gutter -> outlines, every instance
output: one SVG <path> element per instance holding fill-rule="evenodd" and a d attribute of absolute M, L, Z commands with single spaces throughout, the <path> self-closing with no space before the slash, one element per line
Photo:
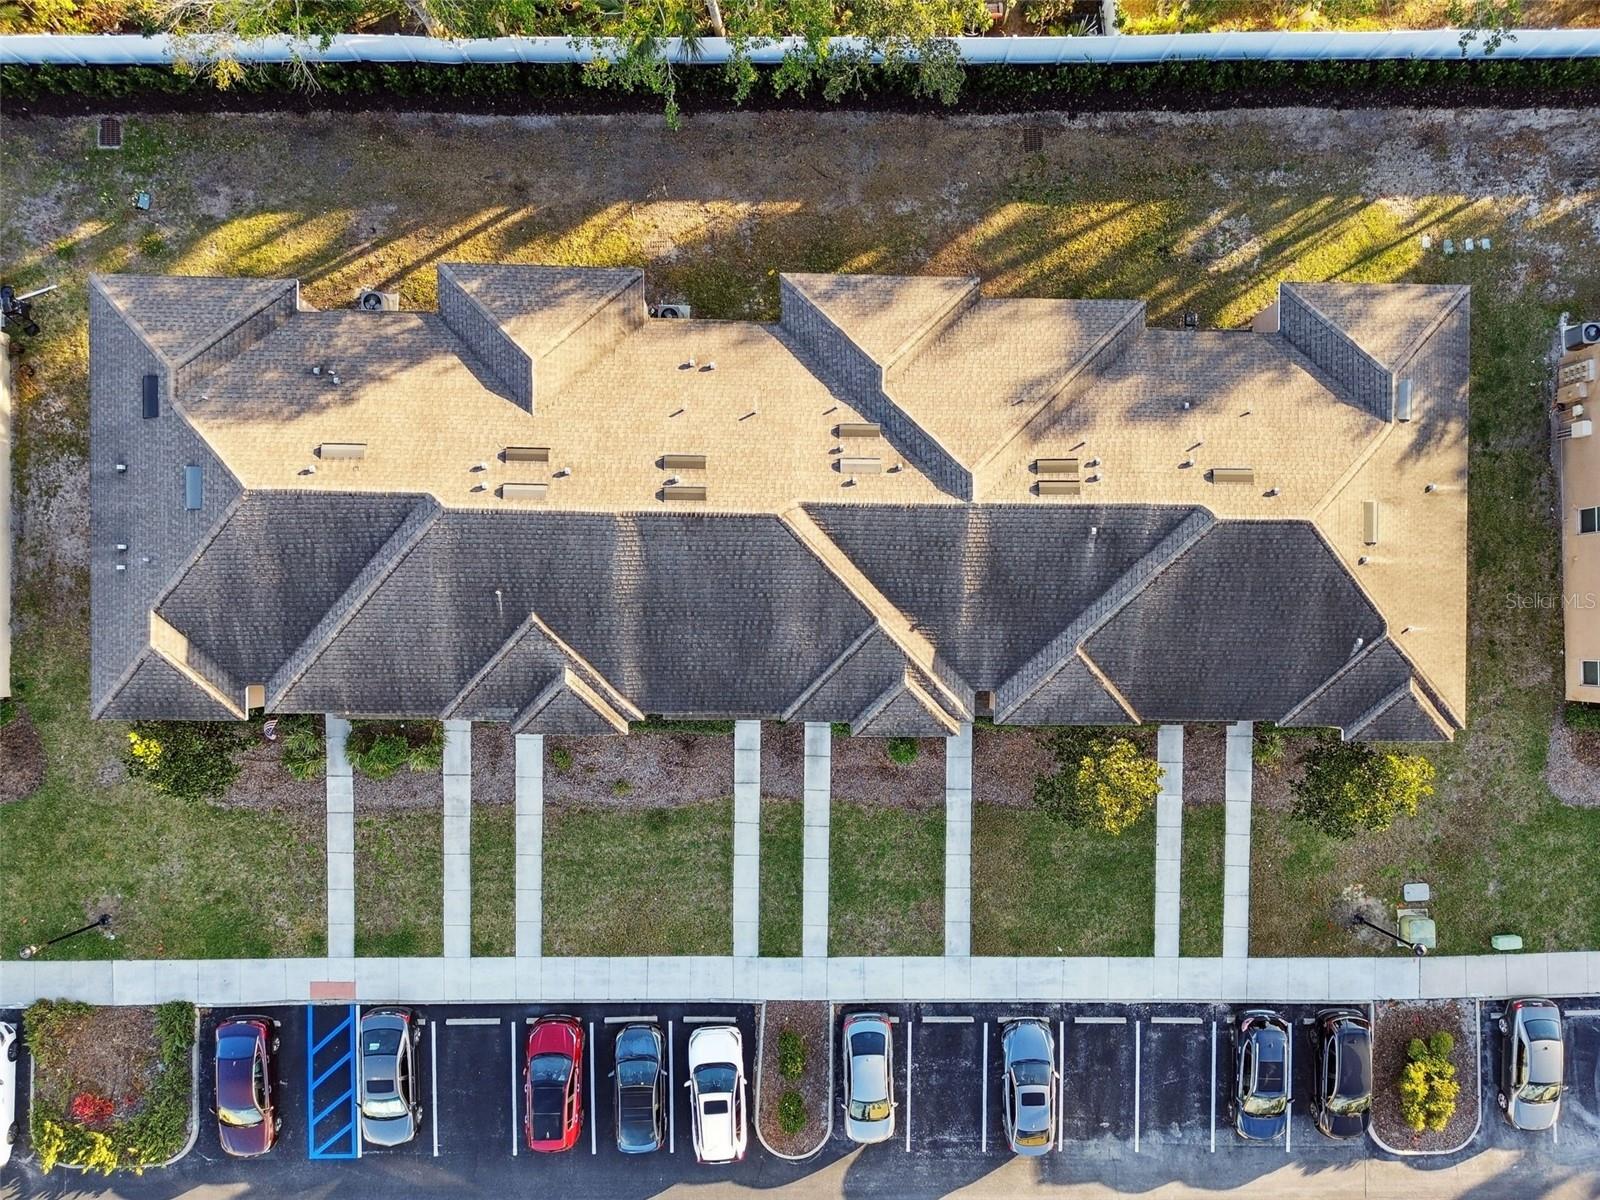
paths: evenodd
<path fill-rule="evenodd" d="M 1452 29 L 1378 31 L 1268 32 L 1020 37 L 958 37 L 947 39 L 964 65 L 1044 66 L 1159 63 L 1174 61 L 1307 61 L 1575 59 L 1600 57 L 1600 28 L 1511 30 L 1496 50 L 1487 50 L 1484 39 Z M 382 63 L 420 65 L 513 64 L 535 65 L 582 64 L 621 56 L 615 39 L 553 36 L 446 39 L 415 35 L 345 34 L 310 41 L 283 35 L 237 41 L 220 35 L 82 35 L 20 34 L 0 37 L 0 66 L 162 66 L 221 58 L 252 65 Z M 757 66 L 775 66 L 806 45 L 800 38 L 736 40 L 710 37 L 657 39 L 662 58 L 675 66 L 723 65 L 740 52 Z M 882 62 L 884 42 L 841 36 L 827 41 L 829 51 L 864 53 L 872 62 Z M 915 61 L 916 50 L 898 41 L 890 46 Z"/>

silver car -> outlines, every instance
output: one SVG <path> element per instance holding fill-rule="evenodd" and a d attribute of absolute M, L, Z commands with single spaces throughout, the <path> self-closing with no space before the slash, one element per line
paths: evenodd
<path fill-rule="evenodd" d="M 859 1145 L 886 1141 L 894 1135 L 896 1102 L 893 1087 L 892 1028 L 887 1014 L 872 1012 L 849 1015 L 843 1022 L 842 1031 L 847 1068 L 845 1074 L 845 1131 L 848 1138 Z"/>
<path fill-rule="evenodd" d="M 1061 1078 L 1055 1068 L 1056 1056 L 1054 1038 L 1048 1022 L 1029 1018 L 1012 1021 L 1003 1026 L 1001 1038 L 1004 1077 L 1002 1082 L 1004 1127 L 1010 1148 L 1018 1155 L 1036 1156 L 1048 1153 L 1056 1135 L 1055 1099 Z"/>
<path fill-rule="evenodd" d="M 1553 1128 L 1558 1120 L 1564 1075 L 1564 1044 L 1560 1009 L 1549 999 L 1529 999 L 1510 1000 L 1497 1025 L 1503 1036 L 1502 1059 L 1498 1100 L 1509 1122 L 1517 1129 L 1535 1131 Z"/>
<path fill-rule="evenodd" d="M 397 1146 L 415 1137 L 422 1111 L 418 1096 L 414 1048 L 420 1039 L 423 1020 L 405 1008 L 374 1009 L 363 1015 L 360 1024 L 358 1050 L 359 1106 L 362 1138 L 373 1146 Z"/>

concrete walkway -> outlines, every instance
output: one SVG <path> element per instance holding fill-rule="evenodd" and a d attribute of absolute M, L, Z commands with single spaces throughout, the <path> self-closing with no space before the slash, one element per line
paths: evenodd
<path fill-rule="evenodd" d="M 543 825 L 544 739 L 543 734 L 520 734 L 515 737 L 515 952 L 519 959 L 539 957 L 542 953 L 542 839 Z"/>
<path fill-rule="evenodd" d="M 946 738 L 946 813 L 944 947 L 947 956 L 961 958 L 970 954 L 971 934 L 972 725 L 964 722 L 957 733 Z"/>
<path fill-rule="evenodd" d="M 831 805 L 831 726 L 824 722 L 806 722 L 805 727 L 803 830 L 802 953 L 808 959 L 827 958 L 829 944 L 830 817 Z"/>
<path fill-rule="evenodd" d="M 39 998 L 70 998 L 100 1004 L 144 1004 L 183 998 L 208 1006 L 305 1002 L 319 981 L 354 981 L 357 1000 L 432 1003 L 468 1000 L 519 1002 L 824 999 L 840 1002 L 901 1000 L 1087 1001 L 1350 1002 L 1390 999 L 1600 995 L 1600 951 L 1464 957 L 1305 958 L 1232 960 L 1216 958 L 831 958 L 825 960 L 715 957 L 390 959 L 375 958 L 177 961 L 0 961 L 0 1007 L 21 1007 Z"/>
<path fill-rule="evenodd" d="M 471 955 L 471 722 L 462 720 L 446 720 L 444 724 L 443 790 L 443 949 L 445 958 L 465 958 Z"/>
<path fill-rule="evenodd" d="M 1179 725 L 1162 725 L 1158 731 L 1157 758 L 1163 772 L 1156 808 L 1157 829 L 1155 867 L 1154 953 L 1157 958 L 1176 958 L 1180 951 L 1181 874 L 1183 767 L 1183 727 Z"/>
<path fill-rule="evenodd" d="M 734 723 L 734 846 L 732 900 L 733 953 L 735 957 L 753 957 L 759 953 L 760 870 L 759 859 L 760 837 L 760 727 L 759 721 L 741 720 Z"/>
<path fill-rule="evenodd" d="M 330 714 L 325 716 L 327 816 L 327 886 L 328 954 L 334 959 L 354 956 L 355 913 L 354 892 L 354 810 L 352 770 L 346 754 L 346 743 L 351 729 L 348 721 Z"/>
<path fill-rule="evenodd" d="M 1253 778 L 1253 725 L 1249 722 L 1238 722 L 1228 727 L 1226 740 L 1223 953 L 1224 958 L 1243 958 L 1248 955 L 1249 931 L 1251 802 Z"/>

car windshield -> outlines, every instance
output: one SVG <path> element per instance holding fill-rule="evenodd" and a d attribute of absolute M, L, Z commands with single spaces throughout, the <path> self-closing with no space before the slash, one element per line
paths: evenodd
<path fill-rule="evenodd" d="M 732 1064 L 708 1064 L 697 1068 L 694 1073 L 696 1087 L 703 1094 L 731 1093 L 734 1087 L 736 1076 L 736 1070 Z M 708 1105 L 707 1112 L 711 1111 Z"/>
<path fill-rule="evenodd" d="M 1287 1105 L 1287 1097 L 1280 1095 L 1275 1096 L 1253 1095 L 1244 1099 L 1241 1107 L 1246 1114 L 1254 1116 L 1274 1116 L 1283 1113 Z"/>
<path fill-rule="evenodd" d="M 1525 1020 L 1524 1026 L 1528 1039 L 1533 1042 L 1547 1041 L 1558 1042 L 1562 1039 L 1559 1025 L 1555 1020 L 1542 1017 Z"/>
<path fill-rule="evenodd" d="M 1561 1084 L 1555 1083 L 1544 1084 L 1531 1082 L 1524 1085 L 1518 1092 L 1518 1099 L 1524 1103 L 1535 1104 L 1552 1103 L 1559 1098 Z"/>
<path fill-rule="evenodd" d="M 1336 1115 L 1357 1115 L 1367 1112 L 1371 1105 L 1371 1097 L 1349 1098 L 1334 1096 L 1328 1100 L 1327 1107 L 1329 1112 Z"/>
<path fill-rule="evenodd" d="M 571 1072 L 572 1061 L 566 1055 L 558 1053 L 545 1053 L 535 1055 L 529 1062 L 529 1074 L 531 1082 L 535 1084 L 546 1084 L 565 1085 Z"/>
<path fill-rule="evenodd" d="M 1049 1064 L 1041 1061 L 1027 1061 L 1014 1064 L 1012 1070 L 1015 1081 L 1018 1085 L 1032 1085 L 1045 1086 L 1049 1084 L 1051 1068 Z"/>
<path fill-rule="evenodd" d="M 658 1065 L 653 1060 L 633 1059 L 624 1062 L 617 1067 L 617 1082 L 619 1087 L 639 1087 L 648 1088 L 653 1085 L 659 1073 Z"/>
<path fill-rule="evenodd" d="M 363 1052 L 369 1055 L 390 1056 L 397 1052 L 401 1041 L 401 1030 L 392 1028 L 379 1028 L 366 1031 L 363 1038 Z"/>
<path fill-rule="evenodd" d="M 853 1120 L 874 1122 L 885 1120 L 891 1115 L 891 1104 L 886 1098 L 875 1101 L 852 1100 L 849 1106 L 849 1115 Z"/>
<path fill-rule="evenodd" d="M 263 1114 L 253 1106 L 246 1108 L 231 1107 L 219 1104 L 217 1111 L 218 1118 L 224 1124 L 235 1127 L 246 1128 L 259 1125 L 263 1119 Z"/>
<path fill-rule="evenodd" d="M 253 1058 L 256 1043 L 254 1038 L 243 1036 L 230 1035 L 218 1039 L 216 1055 L 219 1060 L 247 1060 Z"/>

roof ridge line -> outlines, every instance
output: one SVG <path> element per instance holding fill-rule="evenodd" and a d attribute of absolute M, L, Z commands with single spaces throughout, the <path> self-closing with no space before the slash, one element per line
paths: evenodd
<path fill-rule="evenodd" d="M 929 339 L 940 335 L 962 319 L 981 297 L 981 276 L 933 276 L 932 278 L 954 278 L 966 280 L 968 286 L 944 308 L 929 318 L 923 325 L 906 336 L 887 356 L 881 367 L 886 393 L 888 375 L 892 369 L 909 364 L 924 347 Z"/>
<path fill-rule="evenodd" d="M 1076 648 L 1076 655 L 1082 661 L 1086 668 L 1112 699 L 1121 707 L 1134 723 L 1139 724 L 1143 723 L 1139 714 L 1121 691 L 1093 659 L 1081 643 Z"/>
<path fill-rule="evenodd" d="M 1350 726 L 1341 731 L 1343 740 L 1349 741 L 1359 737 L 1360 733 L 1375 720 L 1412 692 L 1412 685 L 1409 679 L 1406 683 L 1381 699 L 1353 722 Z"/>
<path fill-rule="evenodd" d="M 1383 634 L 1354 654 L 1343 664 L 1297 703 L 1273 722 L 1277 725 L 1285 726 L 1359 665 L 1367 660 L 1378 648 L 1386 643 L 1393 644 L 1386 628 Z"/>
<path fill-rule="evenodd" d="M 1346 342 L 1376 368 L 1390 378 L 1392 387 L 1395 372 L 1377 360 L 1373 354 L 1358 343 L 1346 329 L 1298 290 L 1297 285 L 1303 283 L 1315 283 L 1315 281 L 1279 281 L 1280 301 L 1283 288 L 1295 289 L 1294 293 L 1298 301 L 1315 314 Z M 1324 279 L 1323 283 L 1337 283 L 1337 281 Z"/>
<path fill-rule="evenodd" d="M 584 656 L 579 653 L 535 611 L 530 614 L 530 619 L 569 661 L 579 669 L 580 677 L 586 674 L 593 679 L 584 681 L 591 686 L 609 693 L 607 703 L 618 710 L 621 715 L 630 716 L 632 720 L 643 720 L 644 712 Z"/>
<path fill-rule="evenodd" d="M 139 320 L 122 305 L 102 284 L 104 274 L 96 272 L 90 275 L 89 287 L 98 293 L 130 328 L 148 352 L 152 354 L 167 371 L 170 376 L 176 373 L 177 365 L 164 351 L 157 348 L 151 340 L 148 331 Z"/>
<path fill-rule="evenodd" d="M 193 685 L 240 720 L 247 719 L 247 714 L 237 702 L 230 699 L 217 687 L 186 662 L 180 662 L 160 647 L 151 642 L 149 651 L 177 672 Z"/>
<path fill-rule="evenodd" d="M 438 500 L 430 494 L 423 494 L 417 500 L 406 518 L 373 556 L 268 682 L 267 708 L 272 709 L 297 685 L 335 638 L 415 547 L 444 510 Z M 296 670 L 288 670 L 303 654 L 304 659 Z"/>
<path fill-rule="evenodd" d="M 1439 330 L 1444 323 L 1466 299 L 1470 294 L 1470 285 L 1442 285 L 1452 287 L 1454 292 L 1451 302 L 1447 304 L 1425 330 L 1421 333 L 1407 346 L 1403 355 L 1397 358 L 1398 365 L 1393 372 L 1398 382 L 1401 368 L 1409 365 L 1411 361 L 1421 349 Z"/>
<path fill-rule="evenodd" d="M 128 684 L 151 652 L 151 648 L 147 640 L 124 669 L 98 704 L 91 704 L 90 715 L 92 719 L 98 719 Z"/>
<path fill-rule="evenodd" d="M 995 721 L 1000 723 L 1060 673 L 1077 649 L 1127 605 L 1169 566 L 1180 558 L 1219 523 L 1205 506 L 1194 506 L 1188 516 L 1154 547 L 1131 565 L 1081 613 L 1021 666 L 996 687 Z M 1039 677 L 1013 698 L 1007 687 L 1039 662 L 1045 665 Z M 1131 711 L 1131 705 L 1118 701 Z"/>
<path fill-rule="evenodd" d="M 534 614 L 531 609 L 529 614 L 489 657 L 469 679 L 443 709 L 444 719 L 455 719 L 455 714 L 466 698 L 484 679 L 495 666 L 502 662 L 514 647 L 519 644 L 534 620 Z"/>
<path fill-rule="evenodd" d="M 216 333 L 174 362 L 174 368 L 179 369 L 188 365 L 218 342 L 236 330 L 246 322 L 258 316 L 271 304 L 279 299 L 286 288 L 292 288 L 298 301 L 299 279 L 274 279 L 269 281 L 280 285 L 276 292 L 271 294 L 260 304 L 219 329 Z"/>
<path fill-rule="evenodd" d="M 510 727 L 513 732 L 520 731 L 551 704 L 564 691 L 568 691 L 593 712 L 619 733 L 627 734 L 629 723 L 623 714 L 618 712 L 585 680 L 570 666 L 566 666 L 539 694 L 512 719 Z"/>
<path fill-rule="evenodd" d="M 939 654 L 930 639 L 916 630 L 913 622 L 882 593 L 866 574 L 826 533 L 801 504 L 797 503 L 777 514 L 779 519 L 800 544 L 816 557 L 868 612 L 907 659 L 922 670 L 942 696 L 942 700 L 954 708 L 963 720 L 971 718 L 971 705 L 943 677 L 937 665 Z"/>
<path fill-rule="evenodd" d="M 833 677 L 880 629 L 880 624 L 874 619 L 854 641 L 849 645 L 813 680 L 805 687 L 794 701 L 783 710 L 782 719 L 786 722 Z"/>

